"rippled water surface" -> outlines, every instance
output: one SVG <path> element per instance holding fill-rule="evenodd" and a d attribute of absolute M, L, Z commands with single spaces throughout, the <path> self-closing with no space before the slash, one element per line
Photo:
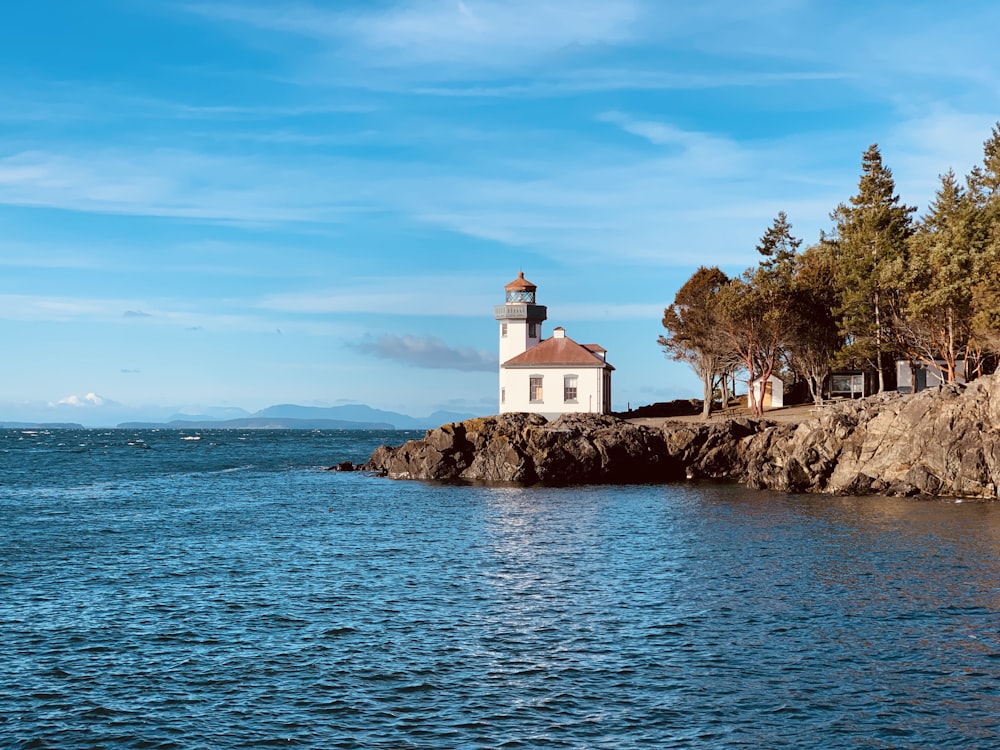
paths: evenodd
<path fill-rule="evenodd" d="M 362 461 L 379 442 L 401 443 L 404 433 L 32 431 L 0 431 L 0 748 L 188 748 L 715 747 L 988 748 L 1000 745 L 1000 505 L 867 498 L 792 497 L 707 485 L 514 489 L 427 485 L 320 470 L 343 459 Z"/>

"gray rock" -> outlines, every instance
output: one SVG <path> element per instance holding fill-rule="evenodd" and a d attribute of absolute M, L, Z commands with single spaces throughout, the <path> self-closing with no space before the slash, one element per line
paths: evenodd
<path fill-rule="evenodd" d="M 606 415 L 565 415 L 552 422 L 533 414 L 507 414 L 446 424 L 398 447 L 379 447 L 361 468 L 399 479 L 534 484 L 665 482 L 699 478 L 741 481 L 751 487 L 793 492 L 948 496 L 996 499 L 1000 475 L 1000 378 L 990 375 L 965 386 L 951 385 L 909 396 L 892 393 L 825 406 L 822 415 L 797 424 L 776 424 L 767 420 L 740 419 L 705 423 L 667 422 L 661 427 L 637 425 Z"/>

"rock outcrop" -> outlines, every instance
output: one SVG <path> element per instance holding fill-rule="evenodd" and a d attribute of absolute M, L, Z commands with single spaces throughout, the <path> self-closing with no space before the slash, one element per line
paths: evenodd
<path fill-rule="evenodd" d="M 825 407 L 823 415 L 796 425 L 783 425 L 755 438 L 746 448 L 748 467 L 742 480 L 751 486 L 793 491 L 815 491 L 854 494 L 923 495 L 997 499 L 1000 482 L 1000 376 L 986 376 L 967 385 L 948 385 L 909 396 L 891 393 Z"/>
<path fill-rule="evenodd" d="M 991 375 L 966 386 L 951 385 L 907 397 L 893 393 L 825 406 L 820 415 L 797 424 L 779 424 L 766 420 L 735 419 L 696 423 L 672 421 L 657 427 L 637 425 L 610 416 L 566 415 L 552 422 L 533 414 L 506 414 L 444 425 L 398 447 L 379 447 L 362 468 L 398 479 L 555 484 L 663 482 L 703 478 L 741 481 L 751 487 L 796 492 L 951 496 L 996 499 L 1000 475 L 1000 378 Z"/>
<path fill-rule="evenodd" d="M 557 484 L 660 482 L 699 478 L 729 479 L 737 477 L 745 439 L 772 427 L 774 423 L 743 419 L 709 423 L 673 423 L 666 428 L 639 426 L 611 416 L 587 415 L 565 415 L 551 422 L 536 414 L 514 413 L 447 424 L 428 432 L 424 438 L 395 447 L 382 446 L 376 450 L 362 469 L 379 472 L 396 479 Z"/>

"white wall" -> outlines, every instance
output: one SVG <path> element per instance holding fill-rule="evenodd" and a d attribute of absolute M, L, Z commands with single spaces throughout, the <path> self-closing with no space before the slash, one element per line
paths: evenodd
<path fill-rule="evenodd" d="M 604 368 L 597 367 L 583 368 L 557 368 L 540 367 L 536 368 L 500 369 L 500 387 L 504 390 L 500 413 L 513 412 L 529 412 L 540 413 L 552 419 L 562 413 L 603 413 L 603 404 L 611 398 L 605 398 L 604 387 Z M 564 377 L 568 375 L 577 375 L 577 403 L 564 402 Z M 536 403 L 529 400 L 530 376 L 541 375 L 543 379 L 542 401 Z"/>
<path fill-rule="evenodd" d="M 783 407 L 783 381 L 775 375 L 771 375 L 768 379 L 772 389 L 770 403 L 764 407 L 770 409 Z M 755 398 L 759 404 L 762 397 L 762 380 L 756 379 L 752 385 Z M 746 401 L 749 408 L 749 394 Z"/>
<path fill-rule="evenodd" d="M 516 319 L 502 321 L 498 324 L 499 342 L 499 357 L 501 363 L 521 354 L 537 345 L 541 341 L 542 322 L 535 321 L 535 337 L 529 337 L 529 321 Z M 504 323 L 507 323 L 507 335 L 504 337 Z"/>

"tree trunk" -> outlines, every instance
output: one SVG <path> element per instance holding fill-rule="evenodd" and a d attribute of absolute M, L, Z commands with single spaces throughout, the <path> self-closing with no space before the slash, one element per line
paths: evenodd
<path fill-rule="evenodd" d="M 810 389 L 815 406 L 822 406 L 823 402 L 823 383 L 826 379 L 825 375 L 818 374 L 814 374 L 807 377 L 807 383 Z"/>
<path fill-rule="evenodd" d="M 703 403 L 703 407 L 701 417 L 702 420 L 709 420 L 712 409 L 712 403 L 714 379 L 714 373 L 708 372 L 703 377 L 703 392 L 704 396 Z"/>

